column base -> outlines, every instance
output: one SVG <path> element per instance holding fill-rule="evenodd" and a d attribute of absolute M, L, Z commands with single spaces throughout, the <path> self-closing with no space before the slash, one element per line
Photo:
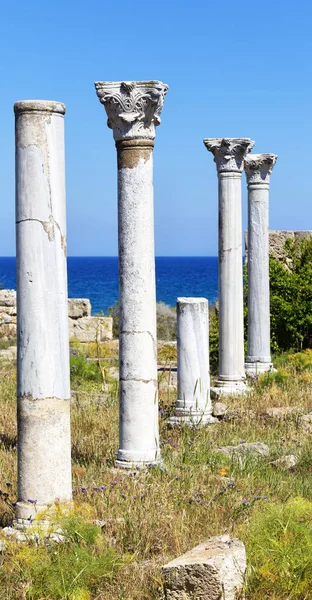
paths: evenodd
<path fill-rule="evenodd" d="M 49 521 L 50 515 L 53 519 L 55 512 L 55 506 L 61 506 L 65 510 L 69 510 L 73 508 L 73 504 L 72 500 L 67 500 L 62 502 L 54 502 L 50 504 L 40 505 L 36 503 L 32 503 L 25 501 L 17 501 L 15 509 L 15 522 L 27 524 L 36 522 L 37 523 L 44 523 Z M 41 516 L 38 518 L 39 514 Z"/>
<path fill-rule="evenodd" d="M 273 367 L 273 366 L 272 362 L 263 362 L 258 361 L 254 362 L 246 362 L 245 365 L 245 371 L 247 376 L 250 375 L 257 375 L 268 372 L 276 372 L 276 371 Z"/>
<path fill-rule="evenodd" d="M 35 520 L 38 514 L 44 513 L 50 510 L 53 505 L 37 505 L 37 503 L 32 503 L 28 502 L 18 501 L 16 504 L 15 514 L 17 523 L 25 523 L 23 524 L 31 523 Z"/>
<path fill-rule="evenodd" d="M 170 417 L 167 422 L 170 426 L 177 427 L 181 426 L 194 427 L 204 426 L 210 424 L 217 423 L 218 419 L 212 416 L 211 412 L 192 411 L 191 409 L 188 411 L 184 409 L 176 409 L 175 414 Z"/>
<path fill-rule="evenodd" d="M 17 543 L 26 542 L 34 542 L 42 544 L 50 544 L 51 542 L 60 543 L 66 541 L 63 530 L 59 527 L 55 527 L 53 523 L 53 515 L 55 518 L 55 504 L 51 505 L 37 507 L 37 513 L 33 518 L 30 516 L 26 518 L 19 517 L 15 517 L 11 526 L 3 528 L 0 532 L 9 540 Z M 29 515 L 27 508 L 27 502 L 18 502 L 19 514 Z M 73 504 L 70 502 L 61 506 L 68 509 L 72 508 Z M 3 543 L 5 547 L 6 542 Z"/>
<path fill-rule="evenodd" d="M 162 464 L 161 456 L 158 450 L 152 459 L 150 456 L 151 453 L 147 453 L 144 457 L 144 453 L 124 451 L 119 450 L 117 458 L 115 462 L 115 467 L 120 469 L 133 470 L 146 469 L 152 467 L 158 466 Z"/>
<path fill-rule="evenodd" d="M 218 380 L 214 382 L 214 386 L 211 389 L 211 397 L 218 398 L 226 396 L 237 396 L 246 394 L 249 390 L 249 389 L 245 380 L 231 381 Z"/>

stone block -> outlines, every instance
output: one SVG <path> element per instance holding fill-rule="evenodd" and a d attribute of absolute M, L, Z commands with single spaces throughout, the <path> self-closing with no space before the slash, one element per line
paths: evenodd
<path fill-rule="evenodd" d="M 296 456 L 291 454 L 292 455 L 286 455 L 281 457 L 273 462 L 272 464 L 285 470 L 290 470 L 294 469 L 297 465 L 300 459 Z"/>
<path fill-rule="evenodd" d="M 3 323 L 5 324 L 0 324 L 0 339 L 4 341 L 5 341 L 16 338 L 16 324 L 14 323 Z"/>
<path fill-rule="evenodd" d="M 312 413 L 308 413 L 308 414 L 303 415 L 299 418 L 298 423 L 302 430 L 307 433 L 311 433 L 312 431 Z"/>
<path fill-rule="evenodd" d="M 224 417 L 227 411 L 227 407 L 228 408 L 226 404 L 221 402 L 215 402 L 214 406 L 213 407 L 212 415 L 215 417 L 222 418 Z"/>
<path fill-rule="evenodd" d="M 159 390 L 172 389 L 177 389 L 177 369 L 175 368 L 171 368 L 173 369 L 160 367 L 158 369 L 159 381 L 158 379 L 159 385 Z"/>
<path fill-rule="evenodd" d="M 271 407 L 267 408 L 263 414 L 268 416 L 272 418 L 276 418 L 283 419 L 288 417 L 295 416 L 303 412 L 301 407 L 295 406 L 284 406 L 282 407 Z"/>
<path fill-rule="evenodd" d="M 3 289 L 4 290 L 0 290 L 0 307 L 16 307 L 16 292 L 15 290 Z"/>
<path fill-rule="evenodd" d="M 112 327 L 113 329 L 113 321 L 112 317 L 93 317 L 89 316 L 76 319 L 69 318 L 69 338 L 75 338 L 83 343 L 96 342 L 94 341 L 101 342 L 107 340 L 111 340 L 113 336 Z"/>
<path fill-rule="evenodd" d="M 91 316 L 91 304 L 89 299 L 83 299 L 73 298 L 68 300 L 68 316 L 73 319 L 78 319 L 83 317 L 87 317 Z"/>
<path fill-rule="evenodd" d="M 269 250 L 270 254 L 274 256 L 275 259 L 281 261 L 279 262 L 284 262 L 284 246 L 287 239 L 290 239 L 299 243 L 304 239 L 309 239 L 312 235 L 312 231 L 308 230 L 302 230 L 297 231 L 289 230 L 270 230 L 269 233 Z M 244 231 L 245 249 L 245 256 L 247 262 L 248 254 L 248 231 Z"/>
<path fill-rule="evenodd" d="M 16 360 L 17 356 L 17 347 L 15 346 L 11 346 L 13 347 L 8 347 L 10 348 L 0 350 L 0 359 L 5 360 L 11 361 L 12 360 Z"/>
<path fill-rule="evenodd" d="M 230 458 L 243 457 L 249 456 L 256 457 L 265 457 L 269 456 L 270 452 L 269 447 L 265 444 L 261 442 L 254 442 L 250 443 L 242 443 L 238 445 L 229 446 L 217 448 L 214 452 L 222 454 Z"/>
<path fill-rule="evenodd" d="M 165 565 L 162 570 L 165 582 L 165 592 L 167 600 L 236 600 L 243 597 L 243 586 L 246 569 L 246 554 L 244 544 L 238 539 L 231 539 L 229 535 L 215 537 L 197 546 L 190 551 Z"/>

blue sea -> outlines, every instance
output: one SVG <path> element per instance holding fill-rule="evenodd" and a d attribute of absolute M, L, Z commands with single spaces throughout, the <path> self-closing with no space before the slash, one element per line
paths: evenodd
<path fill-rule="evenodd" d="M 205 297 L 211 302 L 215 302 L 218 295 L 218 257 L 156 257 L 156 279 L 157 301 L 162 301 L 171 306 L 175 305 L 177 296 L 194 297 Z M 118 300 L 118 257 L 68 257 L 68 293 L 70 298 L 89 298 L 92 305 L 92 315 L 106 310 Z M 15 257 L 0 257 L 0 286 L 15 289 L 16 285 L 15 272 Z"/>

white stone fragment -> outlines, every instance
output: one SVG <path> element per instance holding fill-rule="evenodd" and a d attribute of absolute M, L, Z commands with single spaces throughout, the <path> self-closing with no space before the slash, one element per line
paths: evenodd
<path fill-rule="evenodd" d="M 194 548 L 190 551 L 165 565 L 162 569 L 164 577 L 166 600 L 240 600 L 243 595 L 244 576 L 246 571 L 246 553 L 244 545 L 239 539 L 231 539 L 229 534 L 212 538 Z"/>
<path fill-rule="evenodd" d="M 296 416 L 303 412 L 302 408 L 298 406 L 284 406 L 280 407 L 271 407 L 267 408 L 264 412 L 264 414 L 272 418 L 277 418 L 281 419 L 288 418 L 294 416 Z"/>
<path fill-rule="evenodd" d="M 228 407 L 227 406 L 227 405 L 221 402 L 215 402 L 213 406 L 213 410 L 212 413 L 214 417 L 222 418 L 223 417 L 226 415 Z"/>
<path fill-rule="evenodd" d="M 306 414 L 299 417 L 298 422 L 299 425 L 301 429 L 307 433 L 312 433 L 312 412 L 307 414 Z"/>
<path fill-rule="evenodd" d="M 17 356 L 17 350 L 16 346 L 13 346 L 6 349 L 0 350 L 0 357 L 2 360 L 13 361 L 11 360 L 16 360 Z"/>
<path fill-rule="evenodd" d="M 269 447 L 265 444 L 261 442 L 257 442 L 245 443 L 245 442 L 238 445 L 228 446 L 218 448 L 214 452 L 222 454 L 231 458 L 240 457 L 249 455 L 250 456 L 258 457 L 260 456 L 265 457 L 269 456 L 270 452 Z"/>
<path fill-rule="evenodd" d="M 273 465 L 281 468 L 287 470 L 291 470 L 298 464 L 299 460 L 298 456 L 292 455 L 285 455 L 276 460 L 272 463 Z"/>

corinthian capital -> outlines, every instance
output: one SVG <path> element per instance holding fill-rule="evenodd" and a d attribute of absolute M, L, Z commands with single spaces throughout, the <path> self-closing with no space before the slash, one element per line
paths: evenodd
<path fill-rule="evenodd" d="M 160 116 L 168 86 L 159 81 L 138 81 L 134 82 L 95 82 L 96 92 L 107 113 L 108 119 L 107 124 L 109 128 L 113 129 L 113 133 L 115 141 L 127 139 L 148 139 L 153 140 L 155 137 L 155 126 L 159 125 L 161 121 Z"/>
<path fill-rule="evenodd" d="M 218 173 L 223 172 L 243 172 L 245 155 L 254 147 L 255 142 L 248 138 L 209 138 L 203 140 L 206 147 L 214 156 L 214 160 L 217 166 Z"/>
<path fill-rule="evenodd" d="M 271 174 L 278 157 L 274 154 L 255 154 L 245 157 L 244 167 L 248 184 L 253 183 L 265 183 L 269 184 Z"/>

